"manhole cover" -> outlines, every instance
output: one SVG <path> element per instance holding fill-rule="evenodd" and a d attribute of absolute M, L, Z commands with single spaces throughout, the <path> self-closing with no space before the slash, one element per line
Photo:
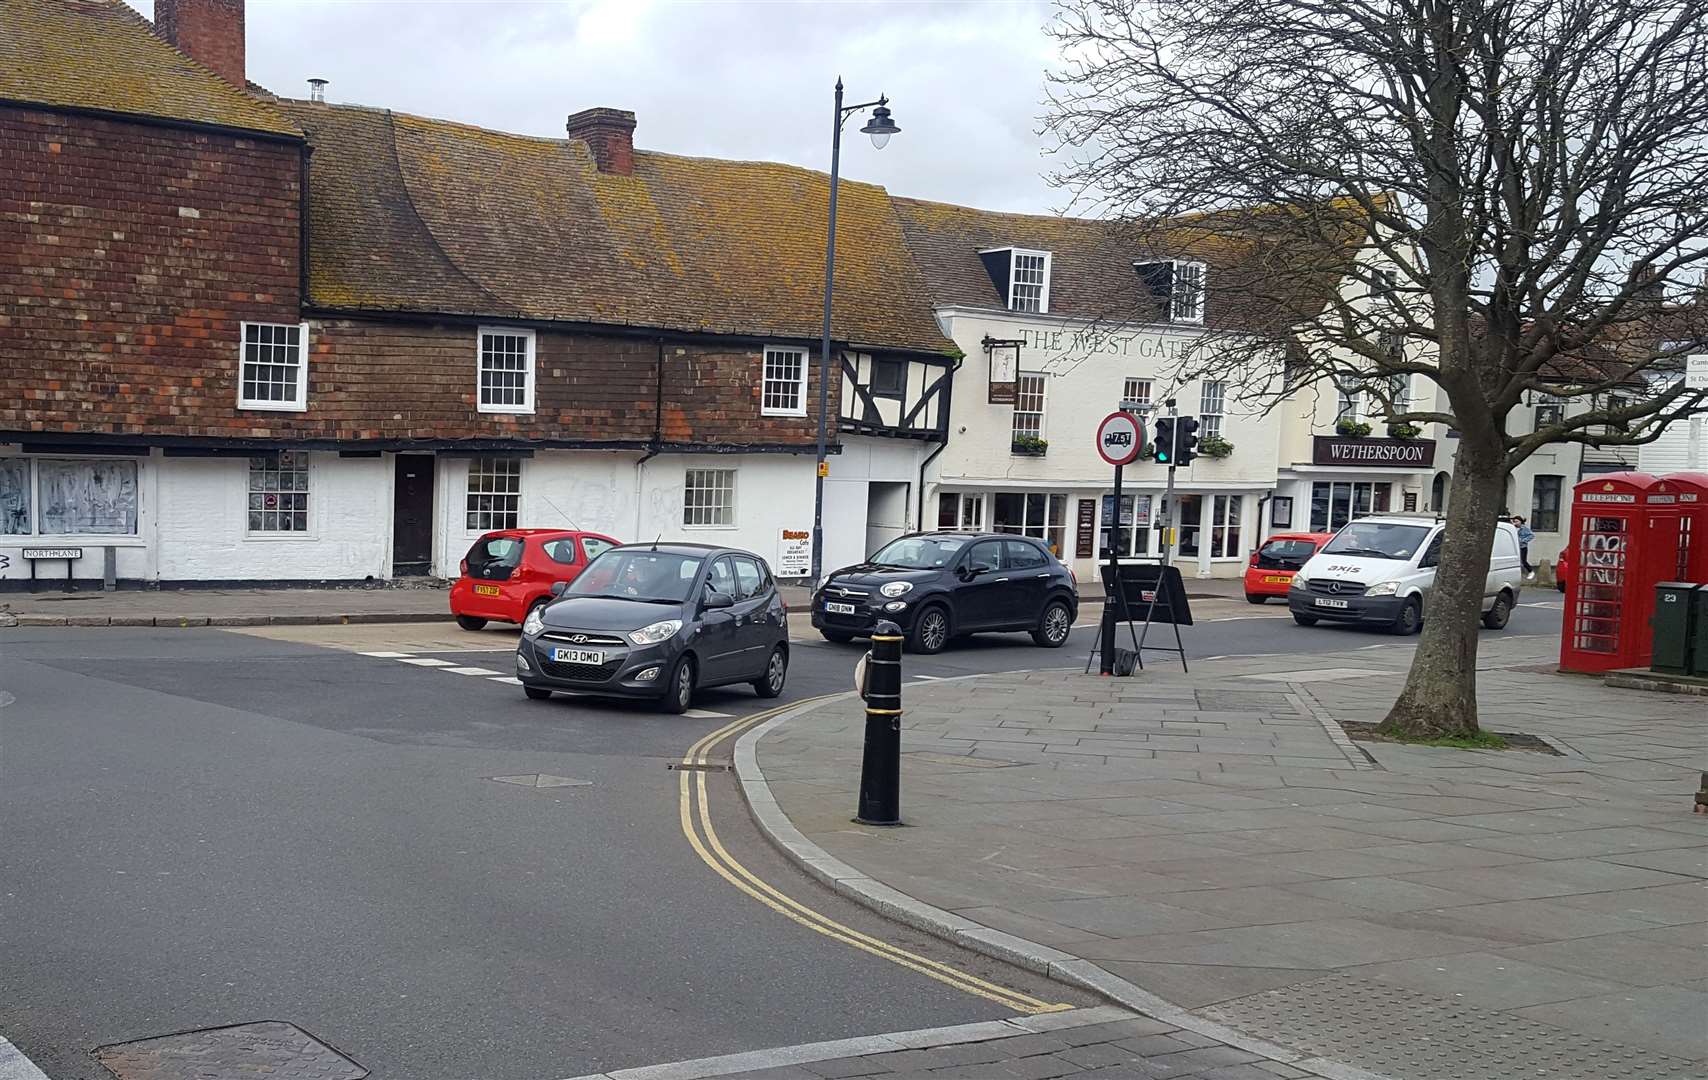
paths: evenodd
<path fill-rule="evenodd" d="M 258 1075 L 283 1080 L 364 1080 L 369 1071 L 290 1023 L 269 1021 L 199 1030 L 97 1048 L 95 1058 L 119 1080 L 250 1080 Z"/>
<path fill-rule="evenodd" d="M 552 788 L 582 786 L 590 786 L 592 781 L 583 780 L 548 774 L 523 774 L 508 776 L 496 776 L 489 779 L 497 782 L 535 788 Z"/>

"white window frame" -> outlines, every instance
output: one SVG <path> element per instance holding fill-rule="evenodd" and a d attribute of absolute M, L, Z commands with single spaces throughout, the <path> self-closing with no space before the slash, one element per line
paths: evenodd
<path fill-rule="evenodd" d="M 761 376 L 761 416 L 791 416 L 800 417 L 806 415 L 807 379 L 810 357 L 807 349 L 799 347 L 777 346 L 766 346 L 763 350 Z M 794 354 L 799 358 L 798 376 L 793 380 L 770 377 L 773 355 Z M 793 408 L 765 404 L 770 397 L 769 388 L 773 383 L 781 387 L 793 385 L 796 404 Z"/>
<path fill-rule="evenodd" d="M 983 492 L 938 492 L 938 523 L 936 531 L 956 531 L 979 532 L 984 531 L 984 507 L 985 497 Z M 955 499 L 955 524 L 948 526 L 941 525 L 941 513 L 943 499 Z"/>
<path fill-rule="evenodd" d="M 309 324 L 305 321 L 293 324 L 241 321 L 240 326 L 236 384 L 237 406 L 240 411 L 281 411 L 302 412 L 307 410 L 309 338 Z M 244 396 L 245 372 L 249 365 L 248 356 L 249 332 L 251 328 L 296 329 L 298 333 L 295 396 L 288 400 L 251 399 Z M 268 343 L 270 347 L 277 347 L 276 343 Z"/>
<path fill-rule="evenodd" d="M 1045 251 L 1012 247 L 1009 251 L 1010 257 L 1007 305 L 1008 310 L 1032 314 L 1047 314 L 1050 309 L 1050 292 L 1052 264 L 1052 253 Z M 1042 259 L 1042 282 L 1026 282 L 1039 287 L 1038 308 L 1022 308 L 1016 305 L 1018 281 L 1019 261 L 1021 257 L 1033 257 Z"/>
<path fill-rule="evenodd" d="M 1343 384 L 1336 384 L 1337 396 L 1334 423 L 1338 424 L 1342 419 L 1348 419 L 1355 423 L 1361 422 L 1363 409 L 1361 388 L 1349 388 Z"/>
<path fill-rule="evenodd" d="M 1124 379 L 1121 402 L 1134 402 L 1145 405 L 1153 404 L 1154 384 L 1153 379 L 1128 377 Z M 1141 387 L 1143 392 L 1139 393 Z"/>
<path fill-rule="evenodd" d="M 1204 322 L 1207 303 L 1207 265 L 1200 261 L 1173 259 L 1169 304 L 1169 321 L 1173 323 L 1200 325 Z M 1195 292 L 1184 298 L 1190 301 L 1190 306 L 1183 311 L 1183 294 L 1180 288 L 1183 267 L 1196 267 L 1197 277 Z"/>
<path fill-rule="evenodd" d="M 487 454 L 469 457 L 463 485 L 464 499 L 462 511 L 462 520 L 466 536 L 477 537 L 496 530 L 521 527 L 522 513 L 521 500 L 524 488 L 526 461 L 522 458 Z M 471 484 L 478 473 L 478 466 L 485 461 L 515 462 L 515 491 L 471 491 Z M 498 496 L 515 499 L 515 523 L 510 525 L 490 522 L 491 516 L 501 511 L 475 509 L 471 502 L 476 496 Z M 488 515 L 489 523 L 479 527 L 469 526 L 470 513 Z"/>
<path fill-rule="evenodd" d="M 314 475 L 313 454 L 302 450 L 282 450 L 273 455 L 257 454 L 245 460 L 244 469 L 245 506 L 244 511 L 245 537 L 252 540 L 307 540 L 315 538 L 316 521 L 313 503 Z M 274 489 L 272 494 L 300 494 L 304 497 L 303 518 L 304 528 L 300 530 L 281 530 L 253 529 L 249 527 L 249 514 L 254 512 L 267 513 L 264 507 L 259 511 L 252 510 L 249 505 L 253 496 L 269 494 L 265 488 L 258 490 L 252 487 L 254 462 L 256 458 L 277 457 L 281 465 L 275 465 L 272 471 L 280 471 L 286 455 L 301 455 L 301 466 L 300 470 L 304 475 L 304 487 L 302 491 Z M 279 509 L 272 512 L 283 514 L 291 511 Z"/>
<path fill-rule="evenodd" d="M 52 543 L 63 537 L 71 541 L 67 546 L 85 545 L 122 547 L 140 546 L 146 542 L 143 538 L 145 508 L 143 502 L 146 458 L 91 456 L 31 456 L 20 460 L 26 461 L 25 473 L 30 512 L 29 519 L 30 532 L 0 534 L 0 546 L 10 546 L 21 542 Z M 115 532 L 92 530 L 53 531 L 46 528 L 45 516 L 46 510 L 42 496 L 42 467 L 59 466 L 102 461 L 129 462 L 133 468 L 137 497 L 134 517 L 130 532 Z"/>
<path fill-rule="evenodd" d="M 481 326 L 477 328 L 475 355 L 476 397 L 477 412 L 487 414 L 525 415 L 535 413 L 536 359 L 536 333 L 531 329 L 500 326 Z M 519 404 L 489 404 L 484 399 L 483 376 L 485 372 L 485 338 L 490 335 L 522 338 L 526 344 L 524 369 L 523 402 Z"/>
<path fill-rule="evenodd" d="M 1246 499 L 1243 493 L 1213 494 L 1209 508 L 1209 550 L 1211 562 L 1241 560 L 1245 558 L 1244 544 L 1246 539 L 1243 527 L 1243 516 Z M 1237 534 L 1238 550 L 1229 550 L 1230 534 Z M 1219 548 L 1223 554 L 1215 554 Z"/>
<path fill-rule="evenodd" d="M 1200 394 L 1200 406 L 1201 438 L 1214 437 L 1221 437 L 1222 421 L 1225 415 L 1227 382 L 1223 380 L 1206 380 L 1201 383 Z"/>
<path fill-rule="evenodd" d="M 1036 372 L 1018 372 L 1016 379 L 1016 391 L 1011 420 L 1011 442 L 1022 437 L 1029 437 L 1041 440 L 1046 440 L 1046 420 L 1048 393 L 1048 378 L 1045 374 Z M 1030 379 L 1036 379 L 1038 384 L 1037 399 L 1039 407 L 1035 410 L 1024 410 L 1020 407 L 1025 391 L 1021 388 Z M 1021 432 L 1019 420 L 1022 415 L 1037 417 L 1037 428 L 1035 432 Z"/>
<path fill-rule="evenodd" d="M 730 530 L 738 527 L 738 516 L 737 495 L 739 470 L 735 468 L 705 467 L 687 467 L 684 473 L 683 529 L 699 530 Z M 689 522 L 688 491 L 695 486 L 689 482 L 697 474 L 709 475 L 728 474 L 727 520 Z M 715 492 L 726 490 L 723 486 L 715 484 L 711 486 L 701 485 L 697 489 Z M 718 509 L 715 502 L 709 506 L 713 509 Z M 708 507 L 702 506 L 695 509 L 703 511 Z"/>

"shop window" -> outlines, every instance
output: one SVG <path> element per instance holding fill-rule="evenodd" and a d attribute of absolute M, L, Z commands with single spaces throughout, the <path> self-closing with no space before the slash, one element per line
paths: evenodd
<path fill-rule="evenodd" d="M 983 518 L 983 494 L 951 493 L 939 494 L 938 529 L 953 531 L 981 531 Z"/>
<path fill-rule="evenodd" d="M 136 535 L 138 512 L 138 463 L 130 460 L 67 459 L 0 459 L 0 535 Z"/>
<path fill-rule="evenodd" d="M 992 531 L 1020 534 L 1044 540 L 1051 551 L 1059 557 L 1064 550 L 1065 526 L 1068 497 L 1061 494 L 999 492 L 992 496 Z"/>
<path fill-rule="evenodd" d="M 26 535 L 33 532 L 33 507 L 30 460 L 21 458 L 0 458 L 0 535 Z"/>

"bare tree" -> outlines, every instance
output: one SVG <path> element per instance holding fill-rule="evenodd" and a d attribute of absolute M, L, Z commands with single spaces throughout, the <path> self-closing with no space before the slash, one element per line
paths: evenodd
<path fill-rule="evenodd" d="M 1677 376 L 1683 354 L 1702 351 L 1704 302 L 1672 303 L 1708 256 L 1708 0 L 1060 0 L 1052 29 L 1067 59 L 1053 77 L 1046 124 L 1064 146 L 1057 178 L 1081 207 L 1123 223 L 1134 251 L 1197 255 L 1211 266 L 1210 303 L 1245 314 L 1205 333 L 1184 377 L 1238 377 L 1275 401 L 1312 383 L 1359 387 L 1379 403 L 1390 424 L 1445 424 L 1458 432 L 1445 544 L 1415 661 L 1386 725 L 1412 736 L 1476 731 L 1475 664 L 1483 584 L 1509 472 L 1538 448 L 1553 443 L 1639 445 L 1708 403 Z M 1580 402 L 1540 431 L 1510 432 L 1507 416 L 1536 391 Z M 1432 394 L 1397 393 L 1406 382 L 1432 386 Z"/>

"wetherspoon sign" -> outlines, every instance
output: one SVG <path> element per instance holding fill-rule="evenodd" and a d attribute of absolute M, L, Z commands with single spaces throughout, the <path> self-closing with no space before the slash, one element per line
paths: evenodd
<path fill-rule="evenodd" d="M 1357 438 L 1333 436 L 1315 436 L 1313 451 L 1313 464 L 1400 468 L 1417 468 L 1432 466 L 1436 441 L 1425 439 Z"/>

